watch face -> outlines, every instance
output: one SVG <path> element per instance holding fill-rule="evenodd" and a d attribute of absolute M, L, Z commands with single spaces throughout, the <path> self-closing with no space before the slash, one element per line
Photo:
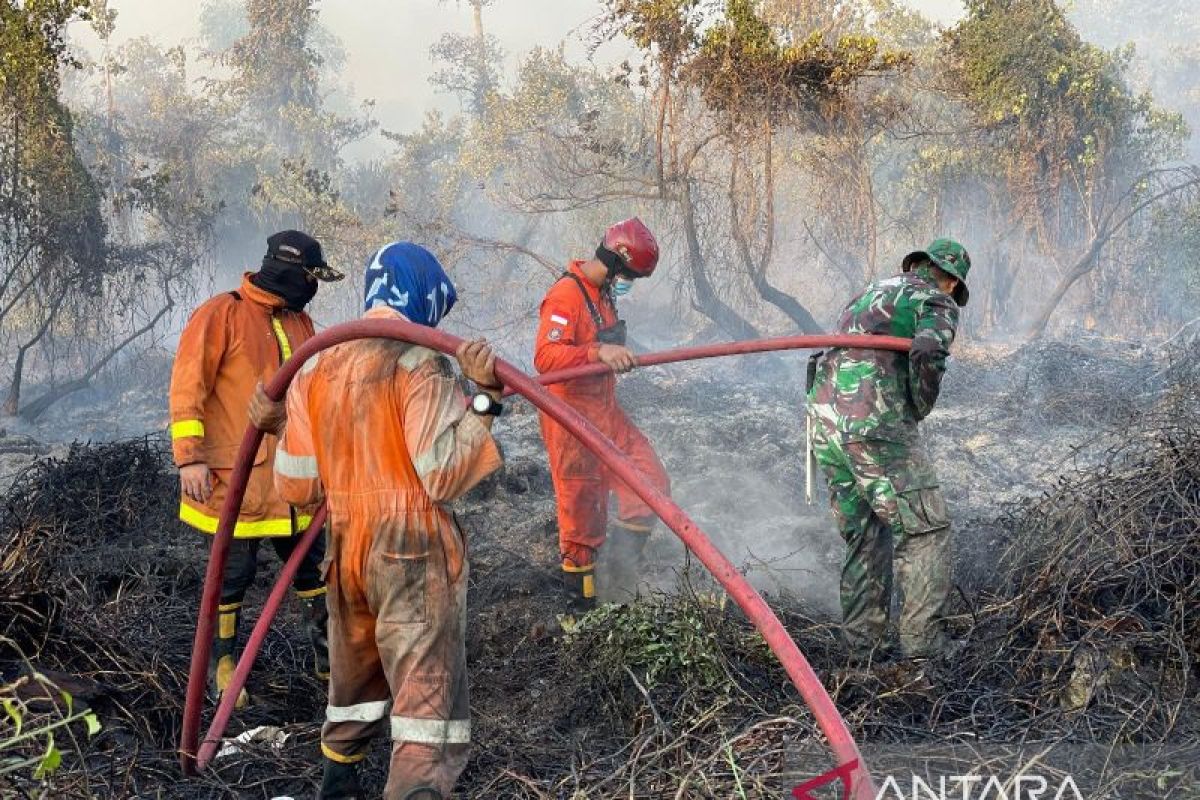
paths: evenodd
<path fill-rule="evenodd" d="M 492 404 L 491 398 L 485 394 L 481 393 L 474 396 L 472 400 L 472 405 L 475 412 L 482 414 L 488 411 Z"/>

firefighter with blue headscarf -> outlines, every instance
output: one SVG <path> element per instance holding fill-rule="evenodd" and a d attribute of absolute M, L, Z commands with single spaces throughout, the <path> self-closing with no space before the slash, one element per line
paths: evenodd
<path fill-rule="evenodd" d="M 365 798 L 356 773 L 374 735 L 390 731 L 393 746 L 384 797 L 390 800 L 436 800 L 448 797 L 467 760 L 470 732 L 464 629 L 468 569 L 463 534 L 445 504 L 459 497 L 501 466 L 501 454 L 489 430 L 500 409 L 501 387 L 495 373 L 495 357 L 485 340 L 465 342 L 455 355 L 463 374 L 480 388 L 467 398 L 449 360 L 435 351 L 400 341 L 367 338 L 338 345 L 307 360 L 287 394 L 286 422 L 275 457 L 275 485 L 283 499 L 305 509 L 326 501 L 330 520 L 327 566 L 331 674 L 328 705 L 321 737 L 325 766 L 320 798 Z M 400 319 L 434 328 L 456 303 L 455 287 L 433 254 L 419 245 L 397 241 L 376 251 L 365 270 L 366 319 Z"/>

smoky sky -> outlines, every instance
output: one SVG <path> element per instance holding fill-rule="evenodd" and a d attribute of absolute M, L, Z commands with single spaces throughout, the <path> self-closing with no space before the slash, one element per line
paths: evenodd
<path fill-rule="evenodd" d="M 322 23 L 340 39 L 346 52 L 345 82 L 352 87 L 356 100 L 374 99 L 376 117 L 384 128 L 402 133 L 415 129 L 431 109 L 454 114 L 458 100 L 435 91 L 428 81 L 437 68 L 430 58 L 430 48 L 445 32 L 471 33 L 472 17 L 468 3 L 451 0 L 322 0 L 317 6 Z M 535 47 L 554 48 L 562 45 L 571 59 L 593 58 L 600 64 L 617 63 L 629 55 L 631 47 L 617 42 L 592 53 L 589 41 L 594 22 L 602 8 L 600 0 L 496 0 L 485 9 L 485 30 L 498 40 L 505 53 L 508 75 L 521 57 Z M 198 43 L 201 0 L 110 0 L 109 6 L 118 12 L 115 43 L 144 35 L 161 46 Z M 950 24 L 962 14 L 960 0 L 909 0 L 909 4 L 942 24 Z M 93 51 L 97 38 L 85 26 L 77 24 L 71 32 L 74 42 Z"/>

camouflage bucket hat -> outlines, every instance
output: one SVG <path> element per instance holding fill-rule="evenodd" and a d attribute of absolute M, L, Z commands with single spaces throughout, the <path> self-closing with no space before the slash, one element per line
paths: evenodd
<path fill-rule="evenodd" d="M 908 273 L 917 263 L 927 260 L 959 280 L 953 295 L 955 301 L 961 307 L 967 304 L 970 294 L 966 282 L 966 278 L 971 265 L 970 257 L 964 247 L 955 240 L 947 238 L 939 238 L 931 243 L 925 250 L 912 252 L 905 257 L 902 263 L 902 270 Z"/>

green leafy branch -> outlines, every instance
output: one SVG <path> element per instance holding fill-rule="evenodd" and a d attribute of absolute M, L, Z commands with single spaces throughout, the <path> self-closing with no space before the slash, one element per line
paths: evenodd
<path fill-rule="evenodd" d="M 8 718 L 0 722 L 5 727 L 11 726 L 12 732 L 0 739 L 0 776 L 5 776 L 34 766 L 33 779 L 43 780 L 61 766 L 62 752 L 57 745 L 55 735 L 76 723 L 84 723 L 88 739 L 98 733 L 102 726 L 96 714 L 87 707 L 76 711 L 72 695 L 54 685 L 48 678 L 36 672 L 0 689 L 0 705 Z M 37 700 L 49 700 L 55 692 L 61 697 L 66 711 L 57 719 L 43 722 L 30 706 L 30 702 L 20 698 L 17 693 L 18 688 L 31 682 L 39 683 L 46 694 Z M 43 740 L 45 745 L 40 755 L 29 757 L 3 752 L 35 740 Z"/>

